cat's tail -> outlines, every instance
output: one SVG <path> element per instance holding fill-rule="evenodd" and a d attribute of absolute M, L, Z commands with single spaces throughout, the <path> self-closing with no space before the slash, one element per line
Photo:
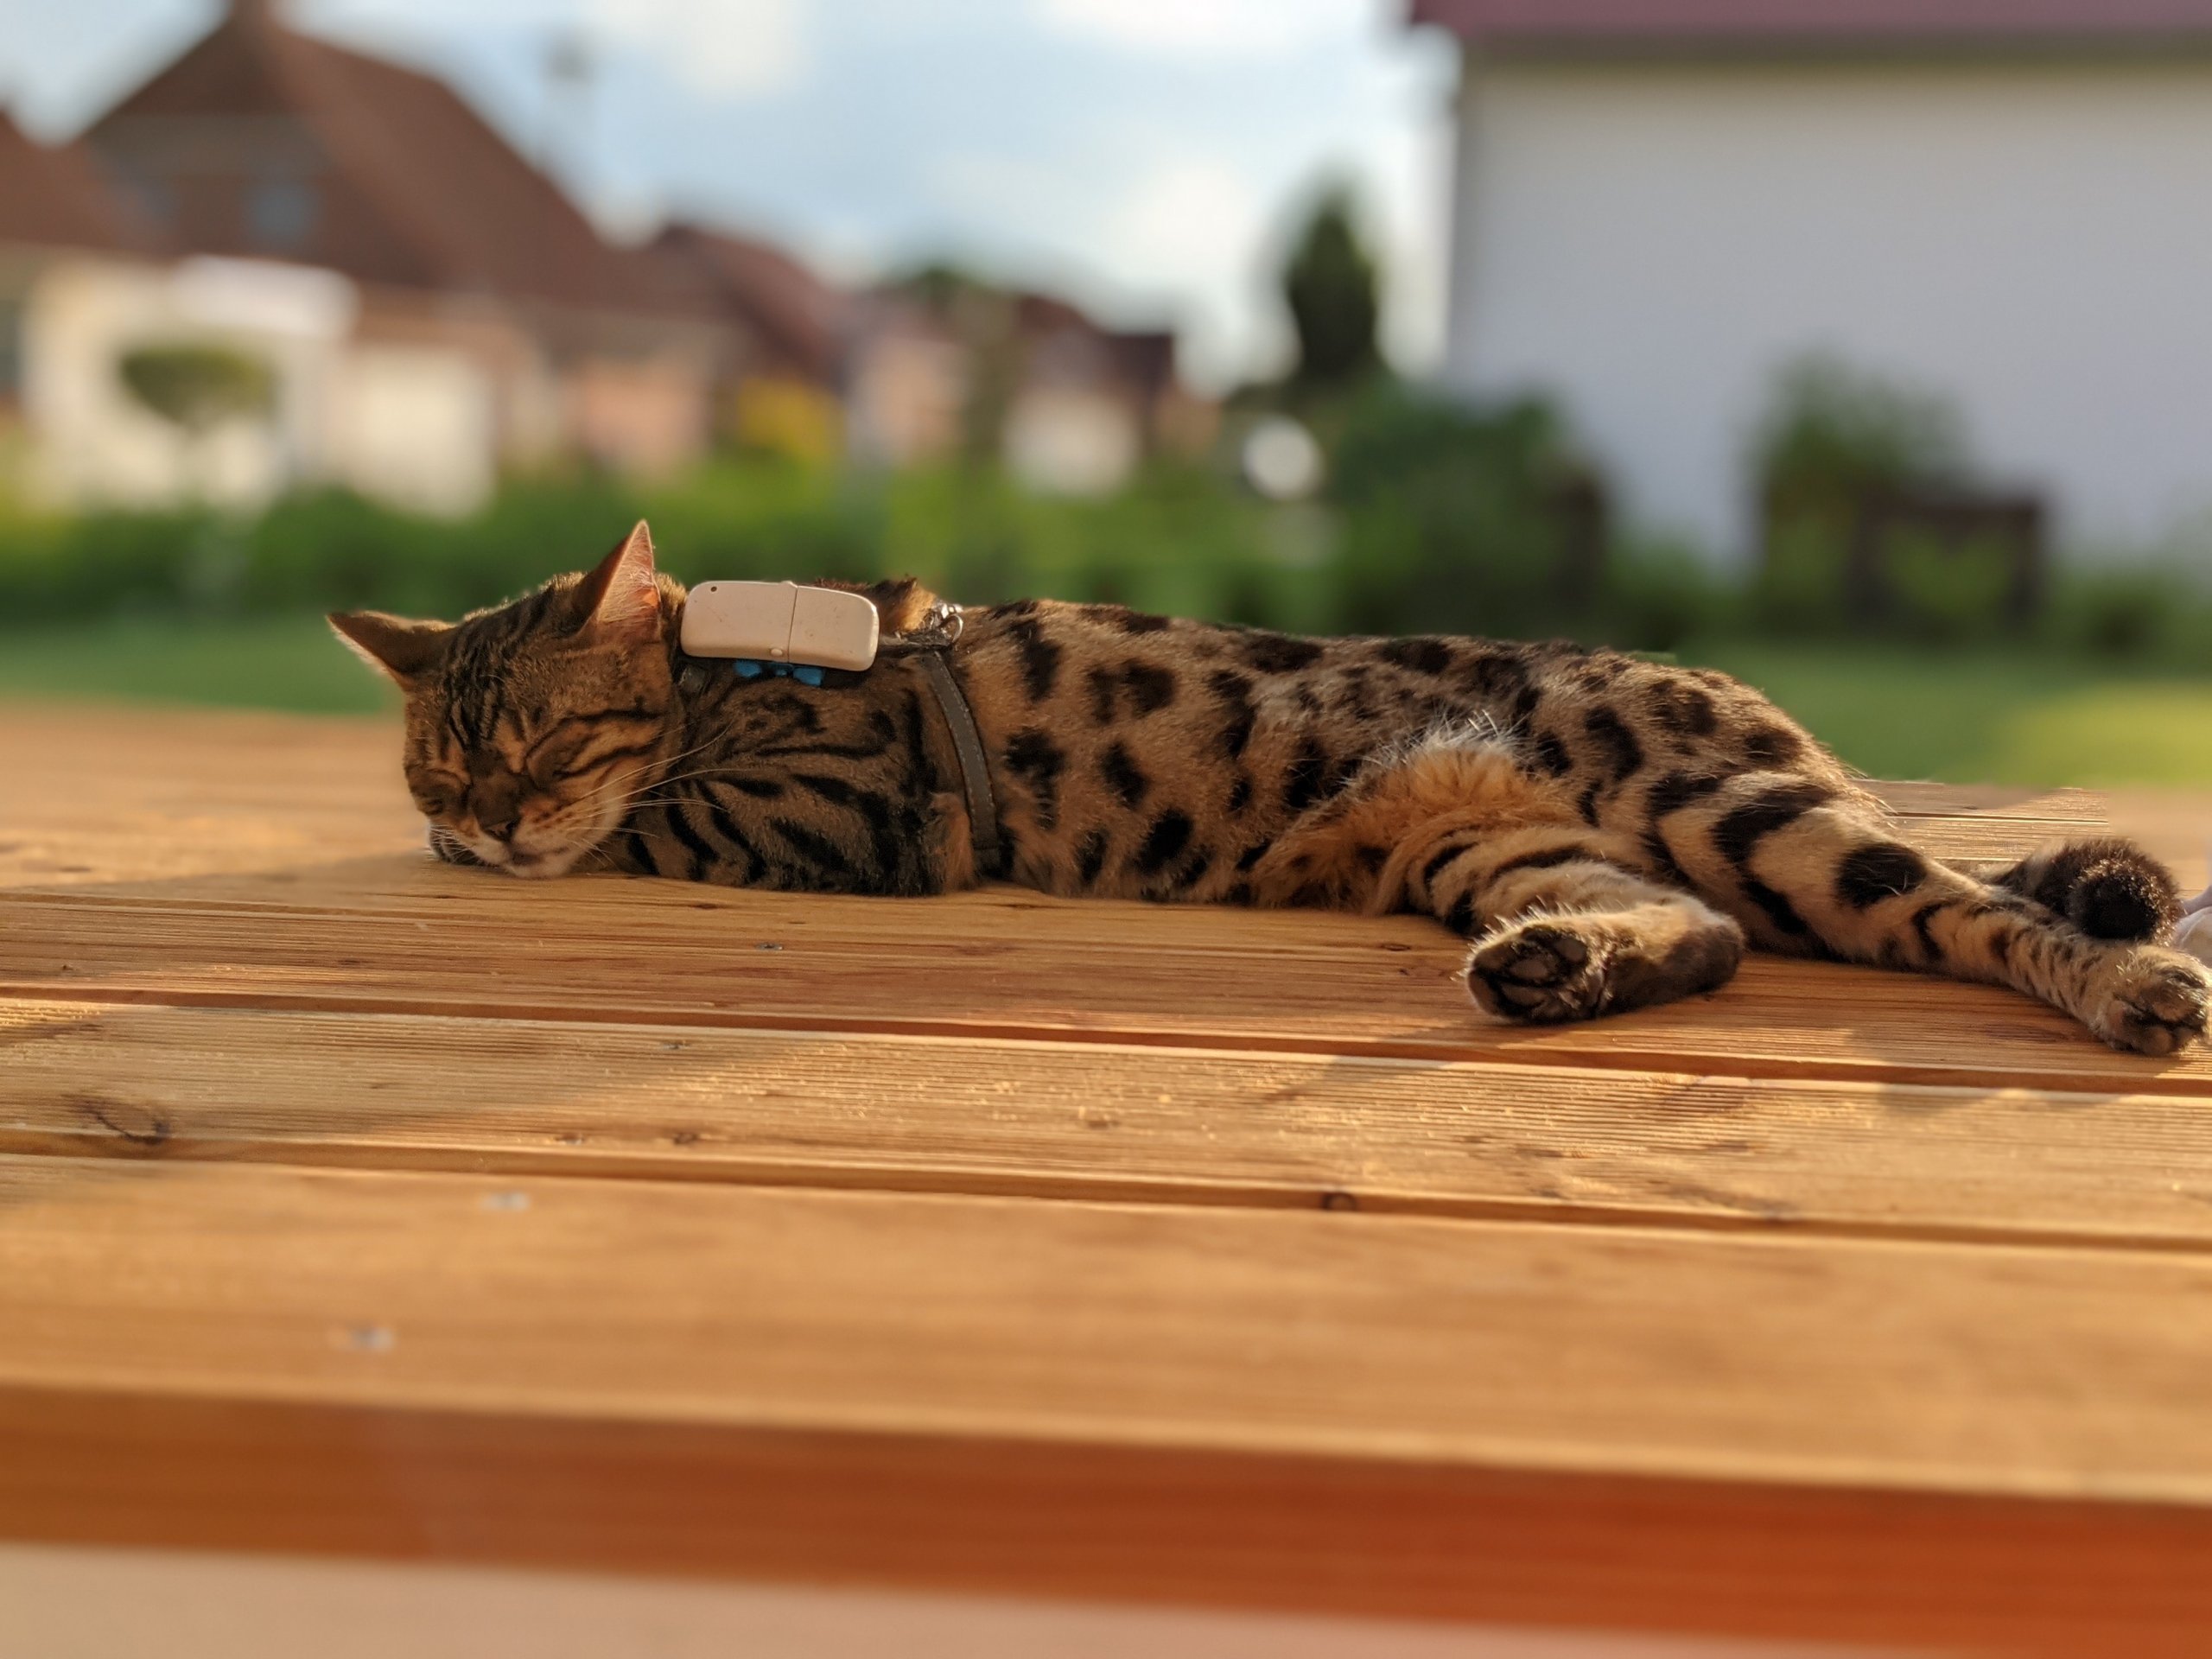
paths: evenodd
<path fill-rule="evenodd" d="M 2041 906 L 2094 938 L 2120 942 L 2162 943 L 2169 938 L 2182 912 L 2181 895 L 2174 878 L 2163 863 L 2134 842 L 2116 836 L 2050 843 L 2010 867 L 1954 861 L 1960 871 Z"/>

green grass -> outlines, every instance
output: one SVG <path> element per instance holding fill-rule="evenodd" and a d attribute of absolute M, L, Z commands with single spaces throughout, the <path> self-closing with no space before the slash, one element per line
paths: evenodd
<path fill-rule="evenodd" d="M 129 620 L 0 633 L 0 695 L 50 699 L 150 702 L 353 714 L 397 707 L 394 695 L 335 639 L 319 615 L 229 621 Z"/>
<path fill-rule="evenodd" d="M 2097 786 L 2212 785 L 2212 679 L 2136 672 L 2031 651 L 1953 651 L 1731 642 L 1685 650 L 1682 660 L 1725 669 L 1763 690 L 1851 763 L 1873 776 L 1970 783 Z"/>
<path fill-rule="evenodd" d="M 2212 783 L 2212 679 L 2138 673 L 2022 651 L 1931 652 L 1899 648 L 1719 642 L 1683 651 L 1682 660 L 1726 669 L 1761 687 L 1852 763 L 1875 776 L 2035 785 L 2206 785 Z M 333 639 L 318 616 L 224 622 L 137 620 L 0 635 L 0 696 L 147 701 L 363 714 L 394 706 L 391 693 Z"/>

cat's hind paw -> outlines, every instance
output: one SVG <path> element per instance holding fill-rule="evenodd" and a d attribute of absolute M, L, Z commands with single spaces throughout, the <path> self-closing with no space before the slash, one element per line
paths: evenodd
<path fill-rule="evenodd" d="M 1599 933 L 1562 921 L 1529 921 L 1510 925 L 1477 943 L 1465 969 L 1468 989 L 1479 1007 L 1497 1019 L 1537 1023 L 1556 1023 L 1592 1018 L 1605 1011 L 1612 944 Z"/>

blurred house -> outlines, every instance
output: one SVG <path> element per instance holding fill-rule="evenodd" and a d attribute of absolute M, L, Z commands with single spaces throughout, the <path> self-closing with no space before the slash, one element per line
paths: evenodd
<path fill-rule="evenodd" d="M 665 228 L 650 248 L 671 286 L 721 317 L 740 336 L 737 355 L 725 364 L 723 422 L 731 435 L 744 446 L 826 460 L 842 449 L 844 421 L 841 401 L 853 312 L 852 300 L 786 252 L 758 240 L 681 221 Z"/>
<path fill-rule="evenodd" d="M 34 462 L 29 451 L 31 423 L 44 414 L 47 378 L 40 372 L 34 342 L 45 333 L 39 321 L 79 284 L 108 269 L 126 271 L 151 267 L 159 243 L 153 232 L 108 194 L 91 157 L 78 146 L 40 146 L 25 136 L 4 111 L 0 111 L 0 480 L 26 474 Z"/>
<path fill-rule="evenodd" d="M 1815 350 L 1952 397 L 1987 471 L 2048 494 L 2063 541 L 2078 550 L 2158 545 L 2212 512 L 2212 0 L 1413 0 L 1415 21 L 1454 30 L 1464 44 L 1446 378 L 1472 394 L 1541 389 L 1559 396 L 1637 519 L 1735 553 L 1752 542 L 1746 446 L 1781 365 Z"/>
<path fill-rule="evenodd" d="M 461 507 L 483 495 L 501 466 L 572 451 L 626 470 L 664 471 L 702 454 L 715 434 L 715 394 L 738 341 L 716 310 L 670 283 L 656 260 L 607 245 L 552 181 L 524 160 L 450 89 L 429 77 L 293 32 L 278 22 L 271 0 L 235 0 L 216 28 L 93 124 L 83 140 L 138 215 L 176 252 L 310 267 L 344 277 L 357 298 L 347 348 L 327 377 L 327 475 L 423 506 Z"/>
<path fill-rule="evenodd" d="M 1185 390 L 1176 372 L 1174 337 L 1171 333 L 1118 331 L 1104 327 L 1065 301 L 1035 293 L 1009 292 L 950 272 L 936 271 L 877 290 L 857 308 L 849 349 L 847 389 L 849 429 L 855 455 L 879 466 L 902 467 L 963 456 L 997 460 L 1030 486 L 1050 493 L 1097 495 L 1119 487 L 1152 455 L 1201 448 L 1212 436 L 1212 410 Z"/>

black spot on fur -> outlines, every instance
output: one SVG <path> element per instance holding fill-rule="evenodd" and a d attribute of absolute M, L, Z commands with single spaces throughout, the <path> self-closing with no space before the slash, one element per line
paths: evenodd
<path fill-rule="evenodd" d="M 1294 814 L 1302 812 L 1322 797 L 1331 770 L 1331 759 L 1311 737 L 1303 740 L 1299 751 L 1286 772 L 1283 787 L 1283 803 L 1286 810 Z"/>
<path fill-rule="evenodd" d="M 1585 789 L 1578 802 L 1578 812 L 1586 823 L 1594 828 L 1599 824 L 1598 802 L 1602 786 L 1593 783 Z"/>
<path fill-rule="evenodd" d="M 1383 660 L 1401 668 L 1431 675 L 1440 675 L 1450 670 L 1454 659 L 1454 652 L 1447 640 L 1433 637 L 1417 637 L 1389 640 L 1378 648 L 1376 654 Z"/>
<path fill-rule="evenodd" d="M 1481 651 L 1464 668 L 1461 677 L 1468 691 L 1486 704 L 1501 704 L 1519 696 L 1529 685 L 1529 674 L 1522 648 L 1509 646 L 1491 646 Z"/>
<path fill-rule="evenodd" d="M 1161 814 L 1151 826 L 1135 856 L 1135 868 L 1142 876 L 1156 876 L 1185 851 L 1195 827 L 1192 820 L 1180 810 L 1172 810 Z"/>
<path fill-rule="evenodd" d="M 1922 906 L 1912 917 L 1911 924 L 1923 950 L 1924 963 L 1930 966 L 1940 966 L 1947 961 L 1945 952 L 1933 935 L 1930 925 L 1933 918 L 1945 909 L 1945 903 L 1940 901 Z"/>
<path fill-rule="evenodd" d="M 1272 842 L 1262 842 L 1248 847 L 1237 860 L 1236 868 L 1239 873 L 1249 874 L 1271 849 Z"/>
<path fill-rule="evenodd" d="M 772 799 L 779 798 L 784 792 L 784 784 L 773 779 L 729 776 L 718 779 L 718 782 L 755 799 Z"/>
<path fill-rule="evenodd" d="M 1851 908 L 1864 911 L 1886 900 L 1917 890 L 1928 878 L 1926 861 L 1910 849 L 1897 843 L 1876 843 L 1855 849 L 1840 861 L 1836 875 L 1836 891 L 1841 902 Z"/>
<path fill-rule="evenodd" d="M 1231 887 L 1223 896 L 1222 903 L 1238 907 L 1250 907 L 1255 904 L 1255 895 L 1249 883 L 1239 882 Z"/>
<path fill-rule="evenodd" d="M 1451 931 L 1463 938 L 1471 936 L 1475 931 L 1474 903 L 1471 893 L 1464 893 L 1452 903 L 1443 919 Z"/>
<path fill-rule="evenodd" d="M 1784 768 L 1802 758 L 1806 746 L 1803 739 L 1789 728 L 1777 725 L 1757 727 L 1745 734 L 1742 743 L 1744 752 L 1750 763 L 1764 769 Z"/>
<path fill-rule="evenodd" d="M 1094 666 L 1087 671 L 1087 680 L 1091 702 L 1091 715 L 1095 724 L 1104 725 L 1113 722 L 1116 717 L 1119 680 L 1112 670 L 1099 666 Z"/>
<path fill-rule="evenodd" d="M 1058 781 L 1067 762 L 1065 752 L 1041 730 L 1028 728 L 1010 738 L 1003 755 L 1007 772 L 1027 784 L 1033 798 L 1039 828 L 1049 833 L 1058 826 Z"/>
<path fill-rule="evenodd" d="M 1134 659 L 1122 667 L 1122 677 L 1137 715 L 1143 715 L 1156 712 L 1174 701 L 1178 678 L 1172 670 Z"/>
<path fill-rule="evenodd" d="M 1338 700 L 1339 709 L 1357 720 L 1365 721 L 1374 719 L 1376 711 L 1370 697 L 1368 670 L 1363 665 L 1355 665 L 1346 671 L 1339 685 Z"/>
<path fill-rule="evenodd" d="M 1252 682 L 1241 674 L 1224 670 L 1214 671 L 1208 679 L 1209 689 L 1222 701 L 1229 720 L 1219 735 L 1219 743 L 1224 754 L 1231 760 L 1240 759 L 1248 745 L 1255 723 L 1256 713 L 1251 702 Z"/>
<path fill-rule="evenodd" d="M 1139 635 L 1163 632 L 1173 626 L 1173 620 L 1164 616 L 1138 612 L 1119 606 L 1099 606 L 1091 608 L 1100 618 L 1126 634 Z"/>
<path fill-rule="evenodd" d="M 1581 845 L 1571 844 L 1520 854 L 1493 867 L 1487 880 L 1494 880 L 1517 871 L 1555 868 L 1567 864 L 1581 861 L 1606 862 L 1601 855 Z"/>
<path fill-rule="evenodd" d="M 1573 771 L 1573 758 L 1563 741 L 1551 731 L 1541 731 L 1535 735 L 1535 750 L 1537 762 L 1543 771 L 1554 777 L 1564 777 Z"/>
<path fill-rule="evenodd" d="M 1323 655 L 1323 646 L 1312 640 L 1265 632 L 1254 632 L 1242 642 L 1243 659 L 1256 671 L 1269 674 L 1294 673 L 1311 665 Z"/>
<path fill-rule="evenodd" d="M 1669 773 L 1653 785 L 1647 797 L 1646 811 L 1654 819 L 1667 817 L 1719 791 L 1722 779 L 1680 772 Z"/>
<path fill-rule="evenodd" d="M 1624 780 L 1643 766 L 1644 758 L 1642 746 L 1618 715 L 1608 708 L 1591 709 L 1584 720 L 1585 731 L 1599 747 L 1606 760 L 1615 783 Z"/>
<path fill-rule="evenodd" d="M 1086 837 L 1078 852 L 1077 872 L 1081 884 L 1086 887 L 1095 884 L 1103 868 L 1109 847 L 1109 836 L 1103 830 L 1094 830 Z"/>
<path fill-rule="evenodd" d="M 1649 701 L 1653 718 L 1666 730 L 1677 736 L 1710 736 L 1718 729 L 1718 709 L 1710 693 L 1697 686 L 1670 683 L 1654 688 Z"/>
<path fill-rule="evenodd" d="M 1472 849 L 1467 843 L 1456 842 L 1440 849 L 1423 867 L 1421 874 L 1422 885 L 1426 888 L 1433 888 L 1434 882 L 1444 869 Z"/>
<path fill-rule="evenodd" d="M 1785 828 L 1833 798 L 1830 791 L 1817 784 L 1798 783 L 1779 786 L 1726 813 L 1714 828 L 1714 842 L 1725 858 L 1741 869 L 1762 839 Z"/>
<path fill-rule="evenodd" d="M 1384 847 L 1374 845 L 1363 845 L 1356 849 L 1356 858 L 1364 871 L 1370 874 L 1378 874 L 1388 861 L 1389 850 Z"/>
<path fill-rule="evenodd" d="M 1225 811 L 1231 816 L 1240 815 L 1249 808 L 1253 796 L 1252 781 L 1249 775 L 1240 774 L 1232 786 L 1225 805 Z"/>
<path fill-rule="evenodd" d="M 1150 779 L 1136 765 L 1124 744 L 1116 742 L 1109 747 L 1101 758 L 1100 775 L 1126 808 L 1135 809 L 1141 804 L 1150 788 Z"/>
<path fill-rule="evenodd" d="M 1786 897 L 1756 878 L 1746 875 L 1739 878 L 1745 897 L 1763 912 L 1777 931 L 1795 938 L 1809 937 L 1810 930 Z"/>
<path fill-rule="evenodd" d="M 1023 618 L 1007 629 L 1020 652 L 1025 688 L 1029 702 L 1039 702 L 1050 696 L 1055 684 L 1063 654 L 1061 645 L 1046 636 L 1041 624 L 1033 618 Z"/>

